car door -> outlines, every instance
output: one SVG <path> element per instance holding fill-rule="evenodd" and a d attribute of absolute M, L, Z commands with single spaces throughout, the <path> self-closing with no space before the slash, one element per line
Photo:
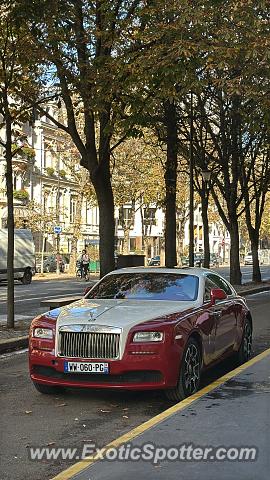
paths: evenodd
<path fill-rule="evenodd" d="M 215 319 L 215 336 L 213 357 L 217 358 L 223 355 L 223 354 L 232 350 L 235 342 L 236 332 L 236 320 L 234 300 L 234 294 L 227 282 L 218 275 L 210 272 L 207 276 L 207 280 L 216 288 L 221 288 L 227 294 L 227 298 L 224 300 L 218 301 L 209 308 Z"/>

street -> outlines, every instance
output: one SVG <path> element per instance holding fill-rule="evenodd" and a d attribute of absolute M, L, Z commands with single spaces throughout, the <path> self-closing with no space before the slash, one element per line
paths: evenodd
<path fill-rule="evenodd" d="M 68 462 L 63 460 L 34 462 L 28 460 L 28 447 L 53 445 L 64 447 L 80 446 L 84 442 L 94 441 L 97 445 L 102 446 L 132 428 L 166 409 L 170 404 L 161 392 L 126 392 L 69 390 L 59 396 L 43 396 L 36 392 L 28 377 L 27 352 L 5 354 L 0 358 L 1 376 L 1 437 L 0 441 L 1 461 L 1 480 L 47 480 L 68 466 Z M 248 303 L 253 316 L 254 328 L 254 356 L 270 346 L 270 327 L 269 322 L 270 292 L 265 292 L 248 296 Z M 58 287 L 43 282 L 33 282 L 32 298 L 24 304 L 23 297 L 26 288 L 18 285 L 17 307 L 20 314 L 38 308 L 39 295 L 50 296 L 79 293 L 84 284 L 77 285 L 75 281 L 58 281 Z M 201 387 L 208 385 L 233 367 L 233 362 L 229 361 L 204 374 Z"/>
<path fill-rule="evenodd" d="M 15 289 L 15 308 L 16 320 L 17 322 L 23 319 L 30 319 L 44 311 L 44 307 L 40 307 L 40 300 L 47 298 L 62 297 L 70 295 L 78 295 L 82 294 L 87 284 L 83 281 L 70 278 L 45 280 L 46 276 L 44 279 L 35 279 L 31 285 L 23 285 L 19 282 L 16 282 Z M 0 323 L 6 323 L 6 283 L 0 283 Z M 242 266 L 243 284 L 252 281 L 252 266 Z M 270 266 L 262 266 L 261 269 L 263 281 L 270 278 Z M 229 267 L 221 267 L 215 270 L 229 280 Z"/>
<path fill-rule="evenodd" d="M 45 280 L 36 279 L 29 285 L 23 285 L 17 281 L 15 285 L 15 313 L 17 322 L 21 319 L 28 319 L 30 320 L 35 316 L 44 311 L 44 307 L 40 307 L 40 301 L 45 298 L 64 297 L 70 295 L 82 295 L 86 286 L 84 281 L 68 278 L 65 279 Z M 6 283 L 0 283 L 0 323 L 6 323 Z"/>

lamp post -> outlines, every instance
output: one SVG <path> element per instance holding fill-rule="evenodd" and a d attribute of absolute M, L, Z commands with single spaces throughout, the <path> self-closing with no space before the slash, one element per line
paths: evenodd
<path fill-rule="evenodd" d="M 60 220 L 60 173 L 59 175 L 60 167 L 60 158 L 58 154 L 57 168 L 58 176 L 57 184 L 56 201 L 56 207 L 57 213 L 56 211 L 57 217 L 57 223 L 59 226 Z M 56 252 L 57 250 L 56 259 L 56 272 L 58 276 L 60 273 L 60 235 L 59 231 L 56 235 Z"/>

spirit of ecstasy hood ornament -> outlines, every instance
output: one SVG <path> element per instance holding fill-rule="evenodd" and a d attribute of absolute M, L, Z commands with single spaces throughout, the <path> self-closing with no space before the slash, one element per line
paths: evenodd
<path fill-rule="evenodd" d="M 91 321 L 95 321 L 96 320 L 95 315 L 95 311 L 94 310 L 90 310 L 89 315 L 90 313 L 90 318 L 87 320 Z"/>

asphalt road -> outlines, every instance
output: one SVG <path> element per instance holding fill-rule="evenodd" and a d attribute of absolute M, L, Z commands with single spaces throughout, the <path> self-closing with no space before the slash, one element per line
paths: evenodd
<path fill-rule="evenodd" d="M 87 285 L 85 281 L 68 278 L 67 279 L 39 280 L 35 280 L 29 285 L 23 285 L 19 282 L 16 282 L 15 287 L 15 309 L 16 321 L 29 318 L 29 320 L 43 311 L 44 311 L 44 307 L 40 307 L 40 300 L 47 298 L 58 298 L 73 295 L 82 295 L 84 290 Z M 6 292 L 7 288 L 5 283 L 0 283 L 0 323 L 6 322 Z"/>
<path fill-rule="evenodd" d="M 10 354 L 0 357 L 0 407 L 1 411 L 0 430 L 1 480 L 48 480 L 54 475 L 69 466 L 67 461 L 53 461 L 32 462 L 28 460 L 29 445 L 36 446 L 53 445 L 57 447 L 79 446 L 86 442 L 93 441 L 99 446 L 103 446 L 116 437 L 164 410 L 170 405 L 161 392 L 126 392 L 70 390 L 61 395 L 55 396 L 43 396 L 36 392 L 28 378 L 27 359 L 26 353 Z M 269 322 L 270 292 L 248 296 L 248 302 L 252 312 L 254 323 L 254 356 L 270 346 L 270 326 Z M 233 367 L 231 360 L 210 371 L 203 377 L 202 386 L 207 385 Z M 257 415 L 255 410 L 252 414 Z"/>
<path fill-rule="evenodd" d="M 42 279 L 33 281 L 32 284 L 24 286 L 20 282 L 16 282 L 15 289 L 15 307 L 16 321 L 29 318 L 29 321 L 35 316 L 44 311 L 44 307 L 40 307 L 40 301 L 46 298 L 63 297 L 69 295 L 78 295 L 82 294 L 87 284 L 83 281 L 69 278 L 61 280 L 62 279 L 48 280 Z M 0 282 L 0 323 L 6 323 L 6 284 Z M 242 266 L 243 284 L 252 280 L 252 266 Z M 264 280 L 270 279 L 270 266 L 261 266 L 262 276 Z M 226 278 L 229 279 L 229 267 L 221 267 L 216 270 Z"/>

